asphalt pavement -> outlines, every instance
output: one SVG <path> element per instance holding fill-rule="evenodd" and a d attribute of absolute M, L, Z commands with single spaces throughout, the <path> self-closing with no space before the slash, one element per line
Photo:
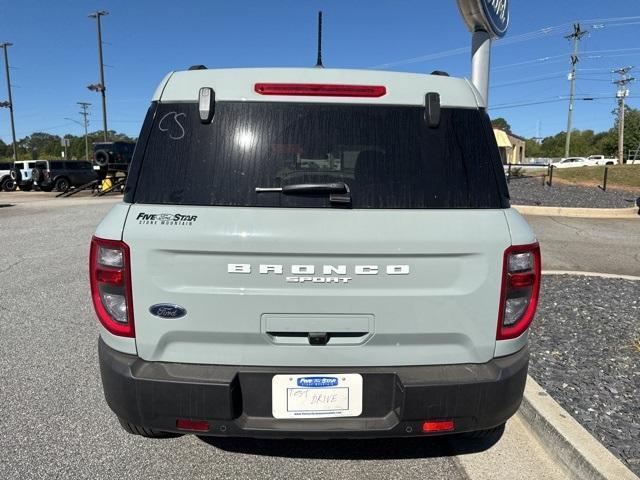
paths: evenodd
<path fill-rule="evenodd" d="M 89 241 L 96 226 L 115 199 L 79 199 L 59 200 L 32 191 L 31 196 L 0 193 L 0 205 L 17 204 L 0 208 L 0 427 L 0 479 L 72 478 L 308 478 L 426 478 L 449 479 L 476 478 L 565 478 L 527 431 L 518 417 L 509 422 L 504 435 L 494 444 L 457 439 L 434 439 L 355 441 L 269 441 L 225 439 L 205 442 L 193 436 L 167 440 L 150 440 L 125 434 L 104 402 L 97 363 L 97 326 L 89 295 L 87 258 Z"/>
<path fill-rule="evenodd" d="M 632 219 L 599 219 L 531 216 L 526 218 L 534 230 L 540 242 L 544 270 L 557 270 L 580 271 L 640 276 L 640 217 Z"/>

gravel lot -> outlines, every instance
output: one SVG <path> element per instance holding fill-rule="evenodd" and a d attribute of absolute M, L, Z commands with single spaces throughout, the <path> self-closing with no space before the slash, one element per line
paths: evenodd
<path fill-rule="evenodd" d="M 640 345 L 633 342 L 640 342 L 640 281 L 566 276 L 546 276 L 543 281 L 541 303 L 531 334 L 531 352 L 530 374 L 557 401 L 612 452 L 623 460 L 636 474 L 640 474 Z"/>
<path fill-rule="evenodd" d="M 605 192 L 596 187 L 587 187 L 568 185 L 563 185 L 554 182 L 552 186 L 542 185 L 542 178 L 512 177 L 509 186 L 512 205 L 530 205 L 595 208 L 614 208 L 631 207 L 635 205 L 635 199 L 640 196 L 640 192 L 629 192 L 609 189 Z"/>

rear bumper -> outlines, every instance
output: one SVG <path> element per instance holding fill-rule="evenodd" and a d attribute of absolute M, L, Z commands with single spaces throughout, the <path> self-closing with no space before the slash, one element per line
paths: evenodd
<path fill-rule="evenodd" d="M 135 356 L 114 351 L 100 339 L 99 354 L 102 379 L 106 401 L 115 414 L 136 425 L 158 430 L 179 432 L 175 424 L 178 418 L 209 421 L 210 430 L 198 434 L 274 438 L 339 438 L 396 437 L 422 435 L 421 426 L 425 420 L 454 419 L 456 427 L 454 433 L 492 428 L 503 423 L 516 412 L 521 402 L 527 374 L 529 352 L 527 347 L 512 355 L 481 364 L 431 366 L 342 368 L 250 367 L 147 362 Z M 271 379 L 274 374 L 297 373 L 333 373 L 360 373 L 363 377 L 363 411 L 361 416 L 352 418 L 275 420 L 271 414 Z"/>

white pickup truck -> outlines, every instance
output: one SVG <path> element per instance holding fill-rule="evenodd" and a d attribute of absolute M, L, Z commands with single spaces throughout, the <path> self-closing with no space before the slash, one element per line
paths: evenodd
<path fill-rule="evenodd" d="M 587 158 L 588 163 L 592 165 L 618 165 L 618 159 L 614 158 L 608 158 L 603 155 L 592 155 Z"/>

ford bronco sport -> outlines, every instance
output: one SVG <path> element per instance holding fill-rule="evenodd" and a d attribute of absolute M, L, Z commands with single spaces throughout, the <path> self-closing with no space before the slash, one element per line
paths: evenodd
<path fill-rule="evenodd" d="M 128 432 L 153 438 L 191 432 L 201 435 L 306 438 L 421 436 L 468 432 L 488 434 L 500 428 L 520 405 L 528 368 L 528 330 L 536 309 L 541 276 L 539 247 L 529 225 L 509 204 L 508 190 L 488 115 L 479 105 L 479 94 L 468 81 L 449 76 L 333 69 L 206 69 L 171 73 L 159 85 L 145 119 L 130 168 L 123 203 L 115 205 L 98 226 L 89 253 L 92 298 L 100 324 L 99 359 L 106 401 Z"/>

